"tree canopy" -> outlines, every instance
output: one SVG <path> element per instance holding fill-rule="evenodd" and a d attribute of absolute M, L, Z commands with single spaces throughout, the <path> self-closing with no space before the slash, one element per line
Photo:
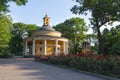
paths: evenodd
<path fill-rule="evenodd" d="M 71 10 L 74 14 L 85 14 L 85 15 L 90 12 L 91 12 L 91 14 L 92 18 L 90 20 L 91 24 L 93 27 L 93 28 L 97 33 L 98 40 L 99 44 L 99 48 L 98 53 L 103 53 L 103 48 L 101 35 L 100 28 L 107 23 L 111 23 L 115 21 L 119 21 L 120 19 L 120 1 L 118 0 L 73 0 L 77 2 L 75 3 L 79 3 L 78 4 L 73 6 Z"/>
<path fill-rule="evenodd" d="M 11 31 L 12 37 L 9 44 L 10 50 L 12 54 L 22 54 L 23 44 L 23 39 L 26 37 L 31 36 L 31 34 L 34 30 L 38 29 L 38 26 L 33 24 L 29 24 L 19 23 L 14 23 L 13 26 L 13 30 Z"/>
<path fill-rule="evenodd" d="M 119 54 L 120 56 L 120 25 L 119 25 L 114 28 L 113 26 L 109 31 L 108 29 L 104 29 L 104 31 L 102 33 L 103 44 L 104 52 L 108 54 Z"/>
<path fill-rule="evenodd" d="M 83 42 L 85 39 L 85 32 L 88 30 L 86 25 L 83 19 L 77 18 L 73 18 L 66 20 L 62 23 L 59 24 L 55 26 L 52 27 L 56 29 L 56 30 L 61 32 L 63 37 L 65 37 L 69 39 L 71 44 L 71 47 L 76 54 L 78 48 L 81 48 L 79 46 L 81 42 Z"/>
<path fill-rule="evenodd" d="M 11 6 L 7 3 L 12 2 L 13 2 L 17 4 L 18 6 L 25 5 L 26 4 L 28 0 L 0 0 L 0 14 L 3 12 L 8 12 L 10 10 L 7 8 Z"/>
<path fill-rule="evenodd" d="M 10 16 L 8 15 L 0 15 L 0 47 L 6 47 L 7 46 L 9 42 L 11 37 L 10 32 L 10 31 L 12 28 L 12 21 Z"/>
<path fill-rule="evenodd" d="M 11 56 L 9 55 L 9 51 L 8 47 L 10 47 L 8 45 L 12 36 L 11 36 L 10 32 L 12 29 L 12 21 L 10 16 L 9 15 L 5 15 L 4 13 L 4 15 L 0 15 L 0 59 L 2 56 L 2 58 Z"/>

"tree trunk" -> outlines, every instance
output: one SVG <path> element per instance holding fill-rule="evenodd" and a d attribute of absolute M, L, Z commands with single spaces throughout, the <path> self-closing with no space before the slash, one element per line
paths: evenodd
<path fill-rule="evenodd" d="M 98 34 L 97 32 L 98 41 L 99 45 L 98 43 L 98 54 L 103 54 L 103 49 L 102 38 L 99 26 L 97 29 Z"/>

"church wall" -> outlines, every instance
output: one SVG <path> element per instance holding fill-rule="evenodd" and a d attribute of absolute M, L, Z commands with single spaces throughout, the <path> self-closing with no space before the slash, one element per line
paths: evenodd
<path fill-rule="evenodd" d="M 47 40 L 47 45 L 48 43 L 46 50 L 47 48 L 46 52 L 47 50 L 47 55 L 49 56 L 54 55 L 55 51 L 55 40 Z"/>
<path fill-rule="evenodd" d="M 35 44 L 36 46 L 35 46 L 35 53 L 36 53 L 36 56 L 39 56 L 39 55 L 44 55 L 44 40 L 36 40 Z M 51 56 L 50 55 L 53 55 L 55 53 L 55 41 L 54 40 L 46 40 L 47 42 L 46 42 L 47 44 L 46 44 L 46 53 L 47 53 L 47 55 Z M 41 44 L 40 43 L 41 43 Z M 41 48 L 41 49 L 40 49 Z M 41 51 L 40 51 L 41 50 Z"/>
<path fill-rule="evenodd" d="M 35 44 L 36 46 L 35 45 L 35 50 L 36 56 L 43 55 L 44 55 L 44 40 L 36 40 Z"/>
<path fill-rule="evenodd" d="M 36 47 L 35 45 L 35 50 L 36 56 L 44 55 L 44 40 L 36 40 L 35 43 Z M 48 56 L 54 55 L 55 53 L 55 40 L 46 40 L 46 44 L 47 42 L 46 47 L 46 52 Z M 61 55 L 63 53 L 64 49 L 63 41 L 58 41 L 58 53 L 57 51 L 58 55 Z"/>
<path fill-rule="evenodd" d="M 64 50 L 63 45 L 63 41 L 58 41 L 59 48 L 58 51 L 58 55 L 61 55 L 63 52 L 63 48 Z"/>

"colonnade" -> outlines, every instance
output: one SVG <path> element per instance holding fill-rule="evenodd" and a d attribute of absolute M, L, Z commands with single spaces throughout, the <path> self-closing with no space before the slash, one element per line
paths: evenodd
<path fill-rule="evenodd" d="M 68 42 L 63 41 L 63 52 L 65 55 L 68 54 Z M 32 42 L 32 55 L 35 56 L 35 45 L 36 47 L 35 41 L 37 40 L 33 39 Z M 60 40 L 56 39 L 55 42 L 55 54 L 57 57 L 58 53 L 58 41 Z M 25 55 L 29 54 L 28 53 L 28 41 L 25 41 L 25 48 L 24 51 L 25 49 L 24 54 Z M 46 47 L 47 45 L 47 41 L 48 40 L 44 39 L 44 55 L 47 55 Z"/>

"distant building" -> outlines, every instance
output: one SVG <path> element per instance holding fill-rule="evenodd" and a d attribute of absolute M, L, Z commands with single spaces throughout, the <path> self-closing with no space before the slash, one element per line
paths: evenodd
<path fill-rule="evenodd" d="M 25 38 L 24 41 L 24 50 L 23 52 L 25 56 L 48 56 L 57 55 L 55 56 L 60 55 L 67 55 L 68 53 L 68 39 L 66 38 L 61 37 L 62 34 L 60 32 L 56 31 L 54 30 L 56 29 L 51 28 L 49 22 L 50 24 L 50 19 L 46 14 L 45 17 L 43 19 L 43 26 L 39 28 L 39 29 L 32 33 L 31 37 Z"/>
<path fill-rule="evenodd" d="M 84 54 L 91 53 L 90 47 L 90 43 L 86 41 L 85 40 L 82 44 L 82 53 Z"/>

